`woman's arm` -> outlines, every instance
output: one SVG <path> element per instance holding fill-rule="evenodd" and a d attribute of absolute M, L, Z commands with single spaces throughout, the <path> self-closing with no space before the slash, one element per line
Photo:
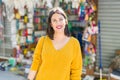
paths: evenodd
<path fill-rule="evenodd" d="M 38 42 L 34 52 L 32 65 L 31 66 L 30 71 L 28 75 L 28 79 L 30 80 L 34 80 L 34 79 L 36 75 L 36 73 L 39 67 L 42 62 L 40 54 L 41 54 L 43 46 L 44 38 L 45 37 L 41 37 Z"/>
<path fill-rule="evenodd" d="M 71 65 L 71 72 L 70 75 L 71 73 L 70 80 L 81 80 L 82 68 L 82 55 L 80 45 L 78 41 L 76 41 L 74 45 L 74 50 L 75 48 L 73 55 L 73 59 Z"/>

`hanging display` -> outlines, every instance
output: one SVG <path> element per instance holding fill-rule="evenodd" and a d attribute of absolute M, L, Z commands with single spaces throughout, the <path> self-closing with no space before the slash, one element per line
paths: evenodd
<path fill-rule="evenodd" d="M 4 38 L 4 24 L 2 12 L 3 14 L 2 10 L 3 12 L 3 6 L 1 0 L 0 2 L 0 46 L 3 42 Z"/>
<path fill-rule="evenodd" d="M 97 8 L 95 3 L 94 0 L 81 0 L 80 3 L 80 4 L 78 8 L 78 15 L 79 19 L 81 22 L 85 22 L 86 24 L 86 26 L 85 26 L 82 38 L 84 47 L 83 49 L 84 57 L 85 55 L 84 60 L 84 66 L 86 69 L 86 74 L 88 75 L 92 75 L 94 74 L 96 59 L 96 53 L 97 37 L 98 32 L 97 19 Z"/>
<path fill-rule="evenodd" d="M 3 0 L 3 2 L 2 2 L 5 6 L 4 12 L 3 10 L 4 16 L 5 16 L 7 21 L 10 22 L 11 30 L 10 28 L 11 32 L 12 36 L 11 34 L 12 48 L 15 49 L 16 47 L 16 51 L 13 52 L 16 52 L 12 54 L 16 55 L 13 57 L 17 58 L 17 60 L 19 59 L 21 55 L 22 55 L 26 56 L 28 52 L 33 52 L 33 49 L 32 48 L 36 47 L 34 46 L 33 46 L 29 48 L 29 46 L 35 42 L 34 37 L 34 28 L 33 21 L 34 7 L 33 0 Z M 0 39 L 2 39 L 1 36 L 1 31 L 4 31 L 2 30 L 1 29 L 1 25 L 0 28 Z M 27 50 L 25 53 L 26 48 Z M 27 49 L 28 47 L 29 49 L 29 50 Z"/>
<path fill-rule="evenodd" d="M 3 0 L 4 4 L 5 2 L 6 9 L 4 12 L 7 17 L 7 20 L 11 22 L 12 28 L 11 30 L 13 35 L 11 37 L 13 38 L 10 40 L 15 41 L 12 43 L 12 47 L 15 48 L 16 48 L 17 52 L 15 57 L 19 59 L 21 54 L 25 56 L 30 52 L 32 52 L 34 51 L 34 47 L 36 47 L 31 44 L 36 44 L 40 36 L 46 35 L 44 34 L 46 33 L 45 31 L 47 27 L 47 21 L 49 7 L 50 8 L 58 6 L 59 6 L 63 8 L 67 14 L 68 18 L 68 26 L 71 32 L 74 37 L 78 38 L 79 41 L 81 45 L 81 48 L 85 56 L 84 59 L 84 66 L 87 67 L 87 66 L 94 67 L 94 64 L 96 60 L 95 58 L 96 56 L 96 34 L 98 34 L 98 28 L 97 23 L 95 18 L 97 9 L 95 4 L 93 0 L 53 0 L 13 0 L 15 1 L 7 0 Z M 0 26 L 0 39 L 2 39 L 1 37 L 3 29 L 4 28 Z"/>
<path fill-rule="evenodd" d="M 3 25 L 0 24 L 0 46 L 3 42 L 4 38 L 3 32 L 4 30 Z"/>

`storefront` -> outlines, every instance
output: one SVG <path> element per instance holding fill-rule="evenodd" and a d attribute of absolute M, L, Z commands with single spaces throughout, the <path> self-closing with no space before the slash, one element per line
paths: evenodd
<path fill-rule="evenodd" d="M 50 9 L 55 6 L 59 6 L 63 8 L 67 14 L 68 18 L 68 21 L 69 29 L 74 37 L 76 37 L 79 41 L 81 45 L 82 52 L 84 64 L 83 65 L 86 72 L 85 75 L 92 75 L 96 73 L 99 73 L 98 68 L 101 64 L 106 75 L 109 71 L 109 66 L 112 60 L 115 55 L 116 50 L 120 50 L 120 44 L 119 46 L 120 41 L 120 37 L 119 31 L 120 33 L 120 26 L 119 28 L 120 22 L 120 8 L 120 1 L 118 0 L 58 0 L 60 1 L 54 0 L 29 0 L 31 1 L 25 0 L 26 1 L 20 0 L 13 0 L 15 1 L 7 0 L 3 0 L 3 4 L 1 0 L 0 1 L 1 3 L 0 8 L 0 19 L 2 26 L 0 24 L 0 58 L 8 59 L 12 57 L 16 58 L 18 61 L 22 61 L 23 59 L 23 63 L 28 63 L 29 66 L 32 60 L 32 56 L 37 42 L 39 38 L 40 37 L 46 35 L 47 23 L 46 25 L 47 21 L 48 14 Z M 99 44 L 101 44 L 101 57 L 100 57 L 99 52 L 100 48 L 99 49 Z M 98 38 L 98 36 L 101 36 L 101 43 L 99 43 Z M 98 31 L 98 26 L 100 26 L 101 35 Z M 100 25 L 98 25 L 98 21 L 100 21 Z M 100 63 L 100 58 L 101 58 L 102 63 Z M 84 69 L 83 72 L 84 74 Z"/>

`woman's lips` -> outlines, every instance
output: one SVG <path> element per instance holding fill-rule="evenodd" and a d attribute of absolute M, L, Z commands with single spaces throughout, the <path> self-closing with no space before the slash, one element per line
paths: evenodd
<path fill-rule="evenodd" d="M 62 27 L 62 25 L 60 25 L 56 26 L 57 29 L 61 29 Z"/>

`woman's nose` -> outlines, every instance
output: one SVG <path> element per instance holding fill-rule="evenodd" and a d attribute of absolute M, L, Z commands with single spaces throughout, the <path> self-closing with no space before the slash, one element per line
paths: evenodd
<path fill-rule="evenodd" d="M 61 21 L 57 20 L 59 21 L 54 22 L 57 24 L 61 24 Z"/>

